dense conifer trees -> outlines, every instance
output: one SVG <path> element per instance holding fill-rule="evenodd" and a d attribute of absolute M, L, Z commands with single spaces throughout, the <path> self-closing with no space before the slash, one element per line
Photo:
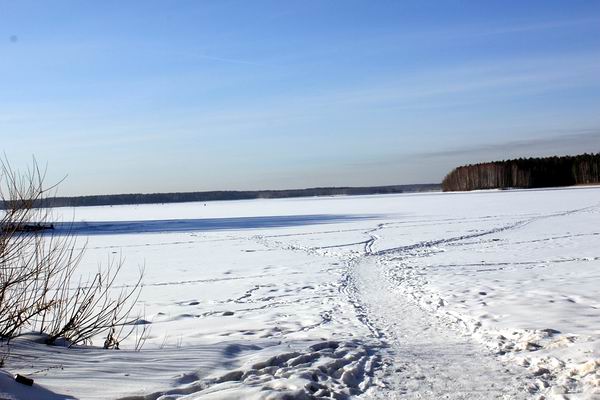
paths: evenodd
<path fill-rule="evenodd" d="M 456 168 L 447 175 L 442 183 L 442 190 L 447 191 L 458 191 L 499 188 L 527 188 L 550 187 L 600 183 L 600 153 L 571 156 L 518 159 L 468 165 Z"/>

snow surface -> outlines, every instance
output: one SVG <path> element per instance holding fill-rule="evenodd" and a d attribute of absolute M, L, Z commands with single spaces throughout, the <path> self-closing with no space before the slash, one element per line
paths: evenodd
<path fill-rule="evenodd" d="M 135 327 L 138 336 L 146 327 L 149 336 L 141 351 L 135 351 L 135 333 L 114 351 L 90 347 L 66 348 L 45 346 L 32 334 L 14 340 L 4 368 L 12 373 L 20 373 L 36 379 L 33 389 L 17 384 L 6 374 L 0 375 L 0 398 L 167 399 L 301 399 L 320 398 L 499 399 L 552 398 L 589 399 L 600 397 L 600 187 L 582 187 L 565 189 L 286 199 L 56 209 L 56 216 L 68 222 L 88 249 L 82 265 L 84 275 L 93 273 L 111 257 L 123 257 L 126 264 L 119 281 L 123 287 L 135 282 L 140 266 L 144 266 L 144 286 L 137 311 L 141 319 Z"/>

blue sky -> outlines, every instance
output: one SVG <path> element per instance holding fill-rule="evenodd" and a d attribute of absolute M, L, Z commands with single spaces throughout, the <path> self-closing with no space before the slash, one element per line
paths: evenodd
<path fill-rule="evenodd" d="M 439 182 L 452 167 L 469 162 L 515 157 L 600 151 L 600 1 L 306 1 L 54 1 L 0 0 L 0 148 L 16 166 L 24 165 L 33 155 L 48 168 L 50 181 L 68 175 L 59 192 L 65 195 L 108 193 L 351 186 Z"/>

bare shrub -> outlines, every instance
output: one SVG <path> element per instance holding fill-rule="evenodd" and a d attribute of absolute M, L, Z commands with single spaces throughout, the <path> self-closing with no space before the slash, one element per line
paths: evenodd
<path fill-rule="evenodd" d="M 119 342 L 124 339 L 122 334 L 125 326 L 133 323 L 136 319 L 130 317 L 131 311 L 140 294 L 142 273 L 140 273 L 138 280 L 134 285 L 115 289 L 115 281 L 123 265 L 122 261 L 109 261 L 108 267 L 99 271 L 89 280 L 85 282 L 79 281 L 73 288 L 68 282 L 63 285 L 53 308 L 50 313 L 50 322 L 40 330 L 49 334 L 47 342 L 53 344 L 59 339 L 63 339 L 70 343 L 90 343 L 92 338 L 103 333 L 107 333 L 104 348 L 119 348 Z"/>
<path fill-rule="evenodd" d="M 106 334 L 114 343 L 123 326 L 130 322 L 129 315 L 140 293 L 142 273 L 135 284 L 119 289 L 115 288 L 115 280 L 123 265 L 121 261 L 112 262 L 85 281 L 76 275 L 85 247 L 77 249 L 75 237 L 67 227 L 56 233 L 50 211 L 45 206 L 49 193 L 53 192 L 56 187 L 44 188 L 45 174 L 34 160 L 31 167 L 24 173 L 17 173 L 5 158 L 0 163 L 0 270 L 0 339 L 9 340 L 25 330 L 34 330 L 48 335 L 47 343 L 54 344 L 60 339 L 66 340 L 69 345 L 89 343 L 94 336 Z"/>

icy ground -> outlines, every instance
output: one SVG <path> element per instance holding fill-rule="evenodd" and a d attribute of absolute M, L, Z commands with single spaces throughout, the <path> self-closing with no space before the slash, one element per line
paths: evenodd
<path fill-rule="evenodd" d="M 76 220 L 75 232 L 88 242 L 83 268 L 91 273 L 109 257 L 124 256 L 127 264 L 120 279 L 124 286 L 134 281 L 140 265 L 146 266 L 138 330 L 148 327 L 149 336 L 141 352 L 133 351 L 135 334 L 118 351 L 84 348 L 46 347 L 29 334 L 15 341 L 5 367 L 9 372 L 26 374 L 37 381 L 32 389 L 17 386 L 7 375 L 0 375 L 0 398 L 17 399 L 75 398 L 90 399 L 309 399 L 313 398 L 416 399 L 508 399 L 547 398 L 592 399 L 600 396 L 600 187 L 564 189 L 242 201 L 61 209 L 62 218 Z"/>

